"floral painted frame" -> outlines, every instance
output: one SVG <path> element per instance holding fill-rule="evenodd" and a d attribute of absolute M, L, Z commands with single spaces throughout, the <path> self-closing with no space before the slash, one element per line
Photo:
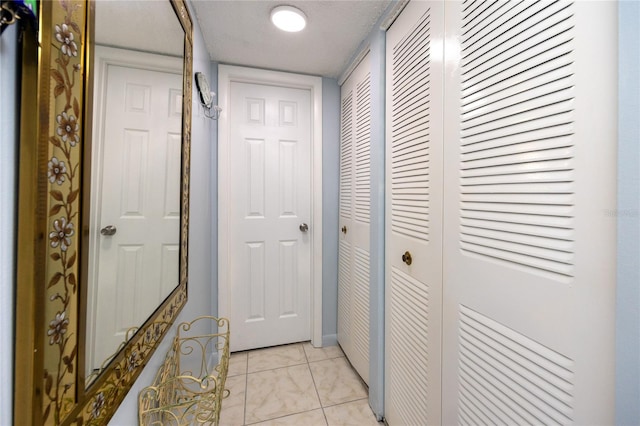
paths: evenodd
<path fill-rule="evenodd" d="M 91 69 L 94 1 L 72 0 L 40 1 L 39 41 L 26 36 L 24 53 L 19 193 L 18 245 L 14 401 L 14 424 L 59 425 L 107 424 L 186 302 L 187 288 L 190 140 L 192 79 L 192 22 L 184 0 L 170 0 L 185 33 L 184 43 L 180 260 L 180 281 L 177 287 L 152 315 L 120 349 L 109 364 L 89 387 L 85 387 L 84 369 L 86 322 L 86 282 L 80 274 L 87 256 L 82 251 L 89 215 L 83 195 L 88 192 L 90 160 Z"/>

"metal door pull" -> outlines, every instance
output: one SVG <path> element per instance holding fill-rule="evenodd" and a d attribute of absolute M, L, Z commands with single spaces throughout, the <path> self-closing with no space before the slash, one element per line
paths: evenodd
<path fill-rule="evenodd" d="M 309 226 L 305 223 L 301 223 L 303 224 L 300 224 L 299 228 L 301 232 L 307 232 L 309 228 Z"/>
<path fill-rule="evenodd" d="M 406 251 L 402 256 L 402 260 L 405 264 L 410 265 L 412 264 L 412 257 L 409 251 Z"/>
<path fill-rule="evenodd" d="M 111 236 L 117 233 L 117 229 L 116 227 L 112 225 L 109 225 L 101 229 L 100 233 L 104 236 Z"/>

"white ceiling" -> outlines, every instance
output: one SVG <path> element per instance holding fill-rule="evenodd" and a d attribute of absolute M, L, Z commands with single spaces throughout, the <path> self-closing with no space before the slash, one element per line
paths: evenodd
<path fill-rule="evenodd" d="M 168 1 L 154 0 L 101 0 L 95 2 L 95 43 L 102 45 L 177 56 L 183 56 L 184 46 L 184 33 L 181 26 L 171 5 Z"/>
<path fill-rule="evenodd" d="M 205 43 L 212 60 L 223 63 L 302 73 L 337 78 L 346 67 L 360 45 L 389 4 L 391 0 L 241 0 L 194 0 L 193 5 L 205 39 Z M 307 15 L 307 27 L 300 33 L 288 33 L 278 30 L 270 23 L 270 12 L 276 6 L 283 4 L 294 6 L 302 10 Z"/>

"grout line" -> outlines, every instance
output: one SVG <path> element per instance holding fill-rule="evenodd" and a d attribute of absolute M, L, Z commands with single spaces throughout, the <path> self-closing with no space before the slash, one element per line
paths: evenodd
<path fill-rule="evenodd" d="M 302 350 L 304 354 L 307 364 L 309 364 L 309 359 L 303 343 L 302 346 Z"/>
<path fill-rule="evenodd" d="M 345 401 L 341 402 L 325 406 L 325 407 L 322 408 L 329 408 L 338 406 L 352 403 L 361 401 L 366 400 L 368 401 L 368 395 L 367 397 L 354 399 L 355 400 Z"/>
<path fill-rule="evenodd" d="M 328 421 L 325 414 L 321 398 L 320 397 L 316 382 L 310 367 L 310 362 L 307 354 L 306 351 L 303 345 L 303 351 L 305 355 L 305 359 L 307 360 L 307 366 L 309 370 L 312 380 L 318 401 L 320 405 L 320 409 L 322 410 L 322 414 L 325 420 L 325 424 L 328 425 Z"/>
<path fill-rule="evenodd" d="M 298 415 L 318 410 L 322 410 L 322 407 L 318 407 L 313 409 L 284 415 L 277 417 L 272 418 L 265 420 L 260 420 L 256 422 L 247 424 L 243 426 L 249 426 L 265 422 L 272 422 L 270 421 L 281 419 Z M 325 420 L 326 422 L 326 417 Z"/>
<path fill-rule="evenodd" d="M 246 359 L 246 364 L 245 385 L 245 389 L 243 413 L 242 425 L 246 424 L 247 405 L 248 397 L 248 378 L 249 372 L 248 374 L 249 362 L 249 352 L 247 352 Z"/>
<path fill-rule="evenodd" d="M 307 366 L 309 370 L 312 380 L 314 387 L 314 389 L 316 392 L 322 413 L 325 420 L 325 424 L 328 425 L 328 419 L 327 419 L 322 400 L 320 397 L 317 385 L 312 370 L 311 372 L 310 364 L 307 357 Z M 306 351 L 305 353 L 305 358 L 306 356 Z"/>

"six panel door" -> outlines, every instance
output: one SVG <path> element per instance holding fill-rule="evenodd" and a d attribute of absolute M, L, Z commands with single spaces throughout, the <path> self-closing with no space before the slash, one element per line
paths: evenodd
<path fill-rule="evenodd" d="M 237 351 L 309 340 L 311 336 L 310 325 L 311 250 L 310 246 L 311 218 L 311 103 L 309 90 L 246 83 L 232 82 L 230 94 L 230 118 L 229 159 L 233 167 L 230 178 L 232 183 L 229 202 L 229 298 L 231 306 L 228 310 L 234 333 L 230 350 Z"/>
<path fill-rule="evenodd" d="M 95 279 L 93 300 L 101 300 L 92 308 L 94 344 L 88 363 L 91 369 L 99 368 L 129 336 L 130 328 L 140 326 L 179 282 L 179 245 L 181 145 L 182 113 L 182 75 L 144 69 L 109 65 L 106 71 L 107 89 L 102 105 L 103 119 L 102 150 L 96 168 L 100 176 L 96 194 L 100 214 L 94 231 L 98 241 L 90 270 Z M 113 226 L 113 233 L 98 235 L 98 230 Z"/>

